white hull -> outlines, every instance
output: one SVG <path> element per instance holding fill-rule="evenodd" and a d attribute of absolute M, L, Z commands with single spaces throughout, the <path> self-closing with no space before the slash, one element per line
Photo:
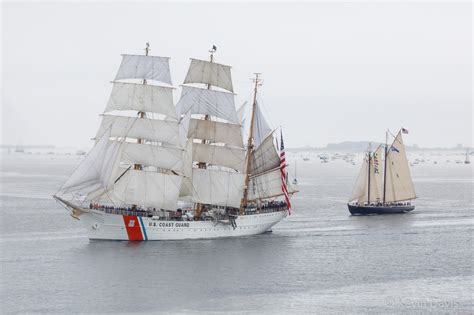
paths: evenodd
<path fill-rule="evenodd" d="M 82 211 L 77 217 L 85 226 L 88 232 L 89 239 L 96 240 L 134 240 L 138 241 L 147 240 L 168 240 L 201 239 L 246 236 L 260 234 L 270 230 L 270 228 L 287 216 L 287 211 L 281 211 L 240 216 L 235 220 L 236 226 L 235 230 L 227 221 L 218 222 L 212 221 L 166 221 L 155 218 L 149 217 L 125 216 L 116 214 L 111 214 L 100 211 L 92 210 Z"/>

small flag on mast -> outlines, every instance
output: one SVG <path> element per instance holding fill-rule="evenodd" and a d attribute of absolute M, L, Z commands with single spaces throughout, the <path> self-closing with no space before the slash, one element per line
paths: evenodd
<path fill-rule="evenodd" d="M 401 130 L 403 134 L 408 134 L 409 132 L 407 129 L 403 128 Z"/>
<path fill-rule="evenodd" d="M 287 187 L 287 183 L 286 164 L 286 160 L 284 147 L 284 143 L 282 133 L 280 129 L 281 133 L 280 156 L 280 164 L 281 182 L 281 187 L 283 194 L 284 194 L 286 203 L 288 207 L 289 214 L 291 214 L 291 204 Z"/>

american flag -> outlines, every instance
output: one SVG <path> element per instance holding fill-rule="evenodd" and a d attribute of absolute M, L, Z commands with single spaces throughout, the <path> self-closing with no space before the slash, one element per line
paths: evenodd
<path fill-rule="evenodd" d="M 284 194 L 286 203 L 288 207 L 289 214 L 291 214 L 291 204 L 287 187 L 286 163 L 284 144 L 283 140 L 282 131 L 281 130 L 281 135 L 280 156 L 280 167 L 281 181 L 282 181 L 281 185 L 282 191 Z"/>

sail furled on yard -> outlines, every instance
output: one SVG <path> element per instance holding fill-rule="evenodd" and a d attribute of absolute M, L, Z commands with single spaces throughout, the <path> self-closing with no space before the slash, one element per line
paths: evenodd
<path fill-rule="evenodd" d="M 169 64 L 169 57 L 164 57 L 154 56 L 134 55 L 124 54 L 122 57 L 122 61 L 115 80 L 129 80 L 127 79 L 153 80 L 171 85 L 172 85 Z"/>
<path fill-rule="evenodd" d="M 207 61 L 195 59 L 191 59 L 191 63 L 188 72 L 184 81 L 184 84 L 196 83 L 201 84 L 207 84 L 221 88 L 233 93 L 233 87 L 231 75 L 231 67 L 229 66 Z"/>
<path fill-rule="evenodd" d="M 399 132 L 395 138 L 392 145 L 388 149 L 387 155 L 386 178 L 386 182 L 385 201 L 388 202 L 404 201 L 416 198 L 416 194 L 410 172 L 404 144 L 403 141 L 401 132 Z"/>

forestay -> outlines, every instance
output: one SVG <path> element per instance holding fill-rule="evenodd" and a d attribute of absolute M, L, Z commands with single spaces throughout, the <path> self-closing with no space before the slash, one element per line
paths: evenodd
<path fill-rule="evenodd" d="M 101 125 L 97 133 L 96 138 L 101 138 L 105 131 L 111 129 L 110 137 L 123 137 L 141 139 L 158 142 L 162 142 L 177 146 L 180 146 L 179 135 L 179 129 L 178 122 L 175 121 L 128 117 L 111 115 L 104 115 Z"/>
<path fill-rule="evenodd" d="M 171 78 L 169 66 L 169 58 L 167 57 L 136 55 L 132 55 L 124 54 L 122 60 L 121 64 L 115 79 L 115 80 L 130 79 L 140 79 L 153 80 L 171 85 Z"/>
<path fill-rule="evenodd" d="M 156 113 L 166 115 L 168 119 L 178 120 L 176 112 L 173 102 L 172 88 L 152 85 L 137 84 L 133 83 L 114 82 L 110 98 L 106 107 L 105 112 L 116 110 L 132 110 L 144 112 Z"/>
<path fill-rule="evenodd" d="M 385 201 L 388 202 L 403 201 L 416 198 L 416 195 L 413 183 L 409 169 L 408 162 L 401 132 L 399 132 L 394 141 L 387 154 L 386 181 L 386 192 Z"/>
<path fill-rule="evenodd" d="M 203 169 L 195 168 L 193 171 L 193 177 L 192 182 L 200 184 L 194 185 L 193 192 L 192 201 L 198 203 L 209 204 L 239 208 L 243 192 L 243 190 L 245 175 L 240 173 L 236 173 L 226 172 L 208 169 Z"/>
<path fill-rule="evenodd" d="M 228 91 L 233 92 L 233 88 L 231 76 L 231 68 L 232 67 L 212 62 L 213 63 L 203 60 L 191 59 L 191 63 L 188 72 L 184 81 L 185 84 L 190 83 L 199 83 L 208 84 L 219 87 Z"/>
<path fill-rule="evenodd" d="M 180 100 L 176 106 L 176 110 L 179 114 L 183 114 L 191 110 L 191 114 L 197 114 L 208 115 L 223 119 L 238 124 L 239 122 L 235 108 L 234 94 L 220 91 L 199 88 L 187 86 L 183 86 Z"/>

